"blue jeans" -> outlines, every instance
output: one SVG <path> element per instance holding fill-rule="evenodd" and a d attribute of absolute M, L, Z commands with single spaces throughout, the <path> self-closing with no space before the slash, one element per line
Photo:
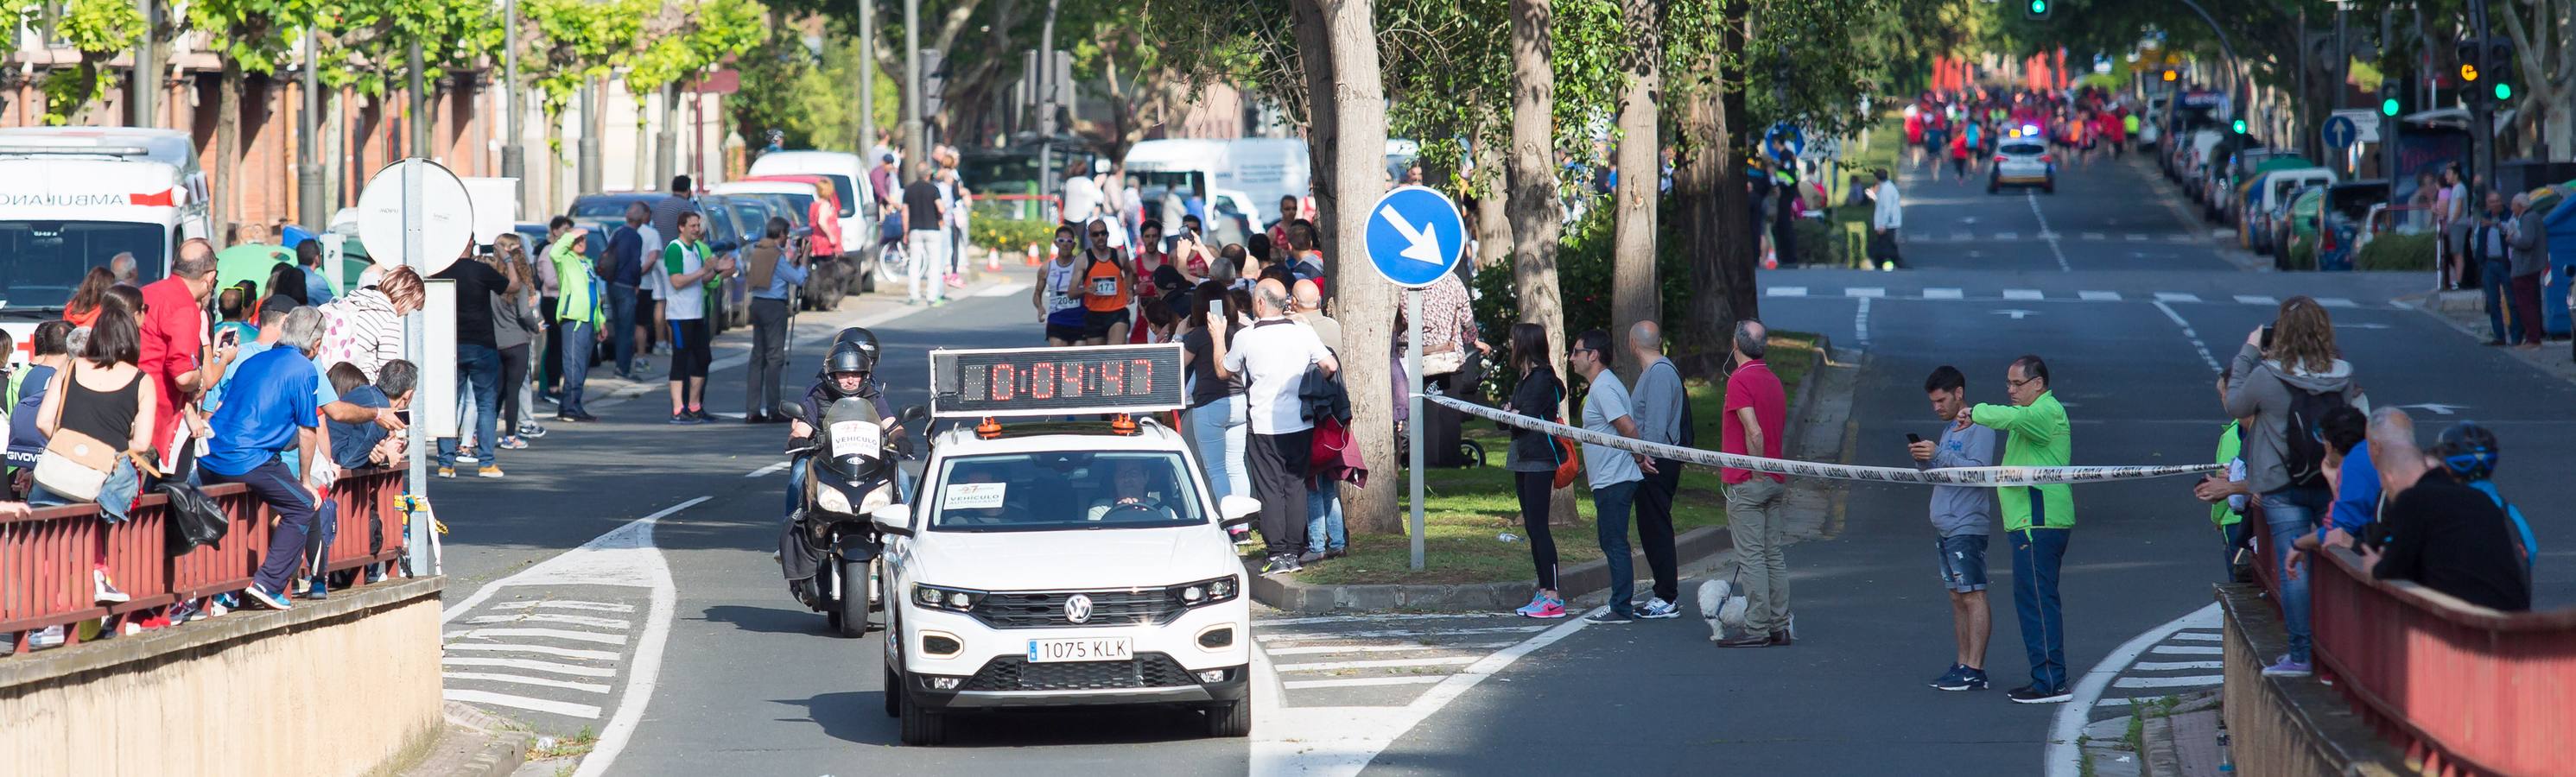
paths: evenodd
<path fill-rule="evenodd" d="M 95 502 L 98 506 L 100 519 L 109 524 L 121 523 L 129 518 L 129 511 L 139 492 L 139 477 L 130 458 L 120 455 L 103 483 Z M 71 504 L 71 500 L 46 490 L 41 483 L 34 483 L 31 477 L 31 489 L 25 500 L 32 506 L 43 507 Z"/>
<path fill-rule="evenodd" d="M 2067 683 L 2059 586 L 2060 568 L 2072 530 L 2040 528 L 2009 532 L 2014 575 L 2013 590 L 2019 626 L 2036 685 L 2050 689 L 2064 688 Z"/>
<path fill-rule="evenodd" d="M 2520 327 L 2508 327 L 2505 320 L 2506 311 L 2509 304 L 2510 263 L 2504 261 L 2489 260 L 2483 263 L 2480 276 L 2485 309 L 2490 320 L 2492 340 L 2518 345 L 2522 340 Z"/>
<path fill-rule="evenodd" d="M 2272 546 L 2271 560 L 2275 570 L 2280 570 L 2288 551 L 2296 539 L 2313 533 L 2320 518 L 2329 512 L 2332 492 L 2323 488 L 2286 487 L 2261 495 L 2261 503 Z M 2288 637 L 2288 656 L 2295 663 L 2309 663 L 2311 648 L 2311 618 L 2310 579 L 2318 567 L 2312 557 L 2300 576 L 2294 579 L 2284 574 L 2280 576 L 2280 604 Z"/>
<path fill-rule="evenodd" d="M 1631 600 L 1634 591 L 1633 566 L 1628 536 L 1631 511 L 1641 481 L 1631 481 L 1593 487 L 1591 493 L 1595 505 L 1597 536 L 1607 564 L 1610 581 L 1609 608 L 1616 614 L 1633 615 Z"/>
<path fill-rule="evenodd" d="M 632 377 L 632 366 L 634 354 L 634 321 L 635 305 L 638 289 L 634 286 L 607 284 L 608 308 L 608 324 L 611 328 L 610 337 L 611 354 L 618 373 L 622 376 Z"/>
<path fill-rule="evenodd" d="M 563 332 L 562 362 L 561 366 L 562 382 L 559 415 L 576 416 L 585 413 L 583 394 L 592 357 L 597 345 L 595 326 L 586 321 L 558 321 L 558 326 Z M 632 331 L 630 326 L 621 331 Z"/>
<path fill-rule="evenodd" d="M 786 490 L 782 515 L 782 521 L 790 519 L 801 506 L 803 492 L 807 482 L 806 466 L 811 456 L 799 455 L 792 459 L 787 469 L 790 475 L 789 486 Z"/>
<path fill-rule="evenodd" d="M 205 482 L 211 484 L 240 483 L 246 486 L 251 494 L 272 509 L 279 517 L 253 582 L 266 592 L 284 595 L 289 577 L 303 559 L 307 536 L 318 514 L 309 493 L 280 460 L 272 458 L 239 476 L 229 476 L 201 469 Z"/>
<path fill-rule="evenodd" d="M 497 351 L 489 347 L 472 343 L 457 343 L 456 348 L 458 363 L 458 384 L 460 396 L 469 392 L 475 406 L 472 430 L 476 433 L 481 467 L 497 467 L 498 449 L 496 431 L 498 420 L 501 359 Z M 458 445 L 456 437 L 444 437 L 439 440 L 438 467 L 452 469 Z"/>
<path fill-rule="evenodd" d="M 1347 534 L 1343 519 L 1342 504 L 1338 492 L 1338 480 L 1310 480 L 1307 496 L 1308 536 L 1306 551 L 1310 553 L 1321 553 L 1328 550 L 1338 552 L 1347 548 Z"/>
<path fill-rule="evenodd" d="M 1233 494 L 1252 495 L 1251 484 L 1247 473 L 1245 453 L 1248 431 L 1247 401 L 1242 395 L 1230 395 L 1189 411 L 1191 430 L 1211 490 L 1217 500 Z"/>

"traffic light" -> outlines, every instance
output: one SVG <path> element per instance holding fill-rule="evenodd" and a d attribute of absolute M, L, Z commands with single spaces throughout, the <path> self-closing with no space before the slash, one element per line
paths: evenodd
<path fill-rule="evenodd" d="M 2167 82 L 2174 82 L 2178 80 L 2178 72 L 2171 69 L 2162 70 L 2162 75 L 2161 80 Z"/>
<path fill-rule="evenodd" d="M 2396 117 L 2403 111 L 2400 98 L 2403 91 L 2398 79 L 2392 76 L 2383 80 L 2380 90 L 2381 101 L 2380 106 L 2380 112 L 2387 117 Z"/>
<path fill-rule="evenodd" d="M 2509 101 L 2516 91 L 2514 87 L 2516 69 L 2513 64 L 2515 51 L 2510 38 L 2499 36 L 2487 39 L 2485 49 L 2489 71 L 2481 74 L 2483 81 L 2492 83 L 2491 94 L 2497 102 Z"/>
<path fill-rule="evenodd" d="M 2049 18 L 2053 7 L 2053 0 L 2024 0 L 2026 18 L 2033 20 L 2045 20 Z"/>
<path fill-rule="evenodd" d="M 2247 133 L 2248 127 L 2247 121 L 2243 119 L 2235 119 L 2232 124 L 2232 129 L 2235 134 L 2243 135 Z"/>
<path fill-rule="evenodd" d="M 2480 40 L 2470 39 L 2459 42 L 2455 48 L 2455 59 L 2461 86 L 2461 97 L 2465 102 L 2475 103 L 2483 100 L 2490 86 L 2486 78 L 2488 74 L 2482 66 L 2485 48 Z"/>

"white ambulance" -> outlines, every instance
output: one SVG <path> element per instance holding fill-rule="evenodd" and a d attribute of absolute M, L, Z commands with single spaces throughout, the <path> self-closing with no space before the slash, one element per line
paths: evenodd
<path fill-rule="evenodd" d="M 207 184 L 188 134 L 174 130 L 68 127 L 0 129 L 0 329 L 10 333 L 18 349 L 12 360 L 24 361 L 35 325 L 56 316 L 90 268 L 107 266 L 120 252 L 134 255 L 140 280 L 148 282 L 165 276 L 179 244 L 188 238 L 207 237 Z"/>

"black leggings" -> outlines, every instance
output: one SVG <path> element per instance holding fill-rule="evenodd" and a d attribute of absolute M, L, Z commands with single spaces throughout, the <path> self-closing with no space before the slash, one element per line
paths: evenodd
<path fill-rule="evenodd" d="M 1539 588 L 1545 590 L 1557 590 L 1558 556 L 1549 525 L 1554 472 L 1513 472 L 1526 536 L 1529 543 Z"/>
<path fill-rule="evenodd" d="M 500 350 L 502 366 L 499 399 L 501 417 L 503 421 L 500 434 L 505 437 L 516 436 L 521 422 L 520 389 L 528 380 L 531 345 L 521 344 Z"/>

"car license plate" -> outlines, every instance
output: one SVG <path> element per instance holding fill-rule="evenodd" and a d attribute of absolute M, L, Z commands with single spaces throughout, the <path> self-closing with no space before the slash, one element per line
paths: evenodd
<path fill-rule="evenodd" d="M 1025 660 L 1032 663 L 1133 660 L 1132 637 L 1112 637 L 1106 638 L 1030 639 Z"/>

